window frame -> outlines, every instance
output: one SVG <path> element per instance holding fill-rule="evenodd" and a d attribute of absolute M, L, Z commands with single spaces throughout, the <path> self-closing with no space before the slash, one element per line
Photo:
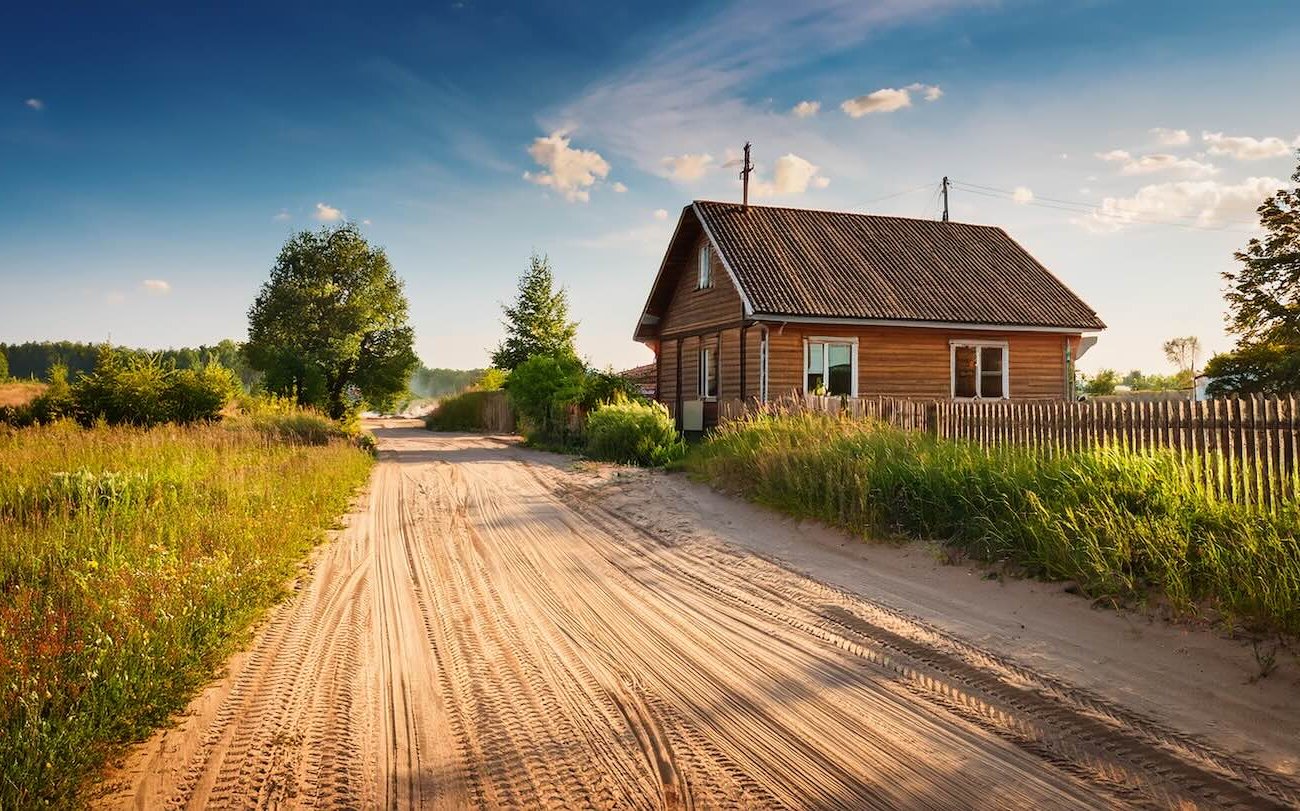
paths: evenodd
<path fill-rule="evenodd" d="M 717 393 L 720 389 L 720 364 L 717 350 L 710 346 L 700 346 L 697 355 L 698 364 L 697 377 L 697 398 L 706 401 L 715 401 L 718 397 Z M 712 380 L 714 394 L 708 394 L 708 384 Z"/>
<path fill-rule="evenodd" d="M 1010 361 L 1009 342 L 1005 340 L 967 339 L 950 339 L 950 399 L 955 401 L 1006 400 L 1011 399 L 1010 384 Z M 1001 369 L 1002 395 L 998 397 L 986 397 L 981 394 L 983 375 L 982 348 L 1001 348 Z M 956 390 L 957 382 L 956 378 L 957 374 L 956 353 L 959 347 L 971 348 L 975 350 L 975 395 L 970 397 L 958 396 Z"/>
<path fill-rule="evenodd" d="M 812 393 L 808 387 L 808 367 L 811 344 L 823 344 L 822 359 L 822 371 L 823 381 L 829 381 L 829 345 L 834 344 L 850 345 L 851 379 L 851 388 L 848 397 L 859 397 L 859 338 L 855 336 L 806 336 L 803 340 L 803 361 L 801 369 L 801 387 L 805 396 Z M 842 395 L 828 395 L 826 396 L 842 396 Z"/>
<path fill-rule="evenodd" d="M 713 288 L 714 284 L 711 246 L 706 242 L 700 246 L 697 258 L 697 290 L 705 290 Z"/>

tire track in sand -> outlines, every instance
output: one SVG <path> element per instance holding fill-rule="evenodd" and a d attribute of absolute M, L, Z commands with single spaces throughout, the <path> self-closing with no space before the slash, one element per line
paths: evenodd
<path fill-rule="evenodd" d="M 235 659 L 228 676 L 195 701 L 193 714 L 134 753 L 101 805 L 123 807 L 909 808 L 1262 807 L 1296 805 L 1300 791 L 1284 778 L 1161 727 L 1049 676 L 1028 670 L 876 603 L 830 588 L 758 556 L 700 540 L 674 540 L 604 507 L 573 486 L 574 476 L 499 441 L 386 428 L 369 496 L 338 538 L 319 552 L 312 575 L 265 624 L 248 653 Z"/>

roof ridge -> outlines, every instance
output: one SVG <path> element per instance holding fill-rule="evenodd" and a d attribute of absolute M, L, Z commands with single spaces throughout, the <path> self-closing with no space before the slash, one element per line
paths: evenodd
<path fill-rule="evenodd" d="M 938 225 L 952 225 L 1003 231 L 1002 226 L 956 221 L 933 220 L 928 218 L 861 212 L 842 209 L 830 209 L 758 204 L 750 203 L 749 208 L 824 214 L 840 214 L 857 217 L 931 223 Z M 742 208 L 744 204 L 734 201 L 695 199 L 690 205 L 701 204 Z"/>

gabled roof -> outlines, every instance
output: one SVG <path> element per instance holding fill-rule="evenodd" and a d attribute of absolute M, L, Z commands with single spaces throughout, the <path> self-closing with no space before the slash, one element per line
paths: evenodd
<path fill-rule="evenodd" d="M 781 318 L 957 324 L 1086 331 L 1105 329 L 1096 313 L 999 227 L 828 211 L 750 205 L 747 210 L 737 203 L 696 201 L 685 209 L 642 317 L 642 325 L 652 325 L 666 303 L 666 272 L 683 250 L 679 243 L 702 227 L 740 291 L 748 315 L 757 318 Z"/>

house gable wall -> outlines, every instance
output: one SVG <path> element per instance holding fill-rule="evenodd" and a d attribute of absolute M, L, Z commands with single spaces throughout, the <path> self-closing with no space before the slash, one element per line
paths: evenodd
<path fill-rule="evenodd" d="M 711 251 L 713 287 L 697 290 L 697 265 L 699 249 L 707 243 L 707 237 L 701 235 L 695 241 L 681 266 L 672 269 L 678 278 L 673 293 L 658 326 L 658 333 L 661 339 L 699 333 L 710 329 L 739 325 L 743 316 L 743 304 L 740 296 L 716 253 Z"/>

